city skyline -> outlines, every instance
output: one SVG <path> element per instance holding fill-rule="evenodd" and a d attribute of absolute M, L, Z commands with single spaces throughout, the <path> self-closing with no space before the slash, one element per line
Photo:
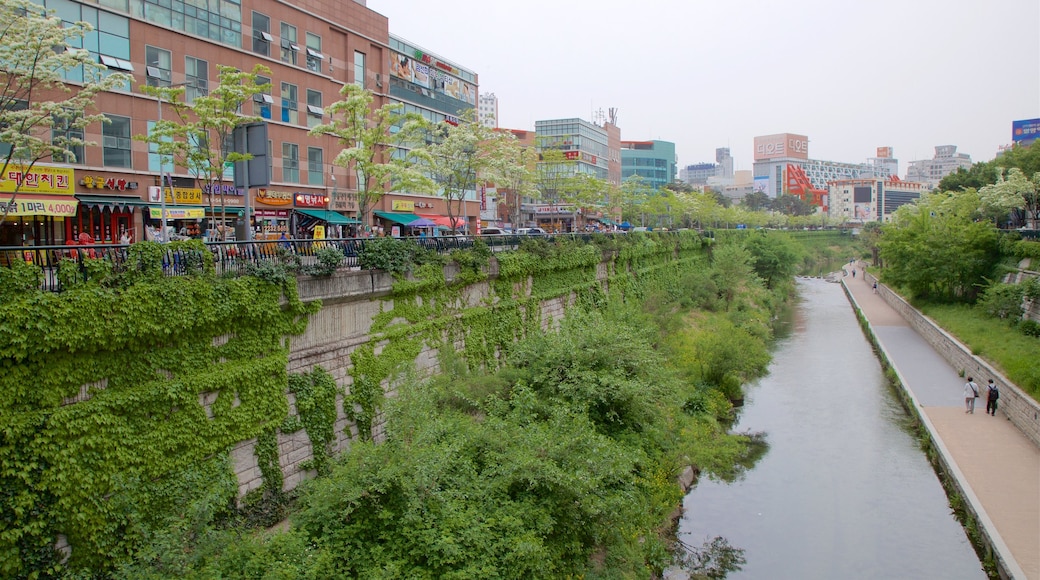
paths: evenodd
<path fill-rule="evenodd" d="M 674 141 L 680 166 L 713 160 L 716 147 L 731 147 L 736 169 L 752 169 L 753 137 L 788 132 L 809 136 L 810 158 L 856 163 L 874 156 L 877 147 L 892 146 L 903 176 L 910 161 L 933 158 L 935 146 L 955 145 L 975 162 L 993 159 L 1000 146 L 1010 145 L 1012 120 L 1040 117 L 1040 43 L 1033 27 L 1019 31 L 1015 23 L 1040 23 L 1040 5 L 1033 0 L 1003 0 L 985 5 L 965 6 L 930 0 L 903 3 L 887 0 L 839 4 L 822 0 L 794 0 L 781 4 L 750 0 L 711 4 L 663 0 L 637 5 L 613 1 L 558 3 L 536 0 L 521 5 L 460 0 L 441 0 L 433 17 L 428 4 L 409 0 L 368 0 L 368 7 L 388 17 L 390 32 L 479 74 L 481 92 L 494 92 L 499 100 L 500 127 L 533 130 L 535 120 L 576 117 L 595 122 L 598 112 L 617 107 L 623 139 Z"/>

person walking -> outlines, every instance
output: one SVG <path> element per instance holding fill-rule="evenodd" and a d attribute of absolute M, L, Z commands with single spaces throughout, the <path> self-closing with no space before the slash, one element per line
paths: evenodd
<path fill-rule="evenodd" d="M 966 413 L 973 414 L 975 405 L 975 399 L 979 396 L 978 387 L 973 381 L 973 377 L 968 377 L 968 380 L 964 387 L 964 395 L 965 399 Z"/>
<path fill-rule="evenodd" d="M 999 398 L 999 390 L 993 379 L 989 379 L 988 385 L 986 413 L 995 416 L 997 409 L 997 401 Z"/>
<path fill-rule="evenodd" d="M 878 290 L 877 282 L 874 282 L 873 285 L 873 293 L 876 294 L 877 294 Z"/>

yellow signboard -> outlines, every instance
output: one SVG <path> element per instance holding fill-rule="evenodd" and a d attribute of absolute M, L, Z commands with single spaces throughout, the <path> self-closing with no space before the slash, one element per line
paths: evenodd
<path fill-rule="evenodd" d="M 313 231 L 313 239 L 325 239 L 325 230 L 324 226 L 320 225 L 315 225 Z"/>
<path fill-rule="evenodd" d="M 406 200 L 392 200 L 392 211 L 409 212 L 413 212 L 414 210 L 415 202 Z"/>
<path fill-rule="evenodd" d="M 74 195 L 74 169 L 65 167 L 50 167 L 37 165 L 27 168 L 23 165 L 9 164 L 6 171 L 0 175 L 0 192 L 18 192 L 30 194 L 67 195 Z M 22 186 L 17 187 L 20 181 Z"/>
<path fill-rule="evenodd" d="M 71 196 L 36 195 L 18 194 L 13 201 L 9 202 L 11 195 L 4 195 L 0 201 L 0 216 L 45 216 L 68 217 L 75 216 L 79 201 Z"/>
<path fill-rule="evenodd" d="M 199 205 L 203 203 L 203 194 L 201 189 L 197 188 L 189 188 L 173 187 L 171 196 L 171 188 L 167 187 L 161 189 L 166 199 L 166 203 L 173 203 L 195 205 Z M 158 186 L 149 187 L 149 201 L 153 203 L 160 203 L 159 188 Z"/>
<path fill-rule="evenodd" d="M 196 219 L 205 217 L 205 208 L 188 208 L 166 207 L 166 219 Z M 150 207 L 149 210 L 150 217 L 153 219 L 162 219 L 162 209 L 157 207 Z"/>

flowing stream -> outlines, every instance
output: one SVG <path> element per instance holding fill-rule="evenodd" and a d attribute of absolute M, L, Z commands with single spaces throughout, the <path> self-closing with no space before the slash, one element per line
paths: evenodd
<path fill-rule="evenodd" d="M 879 363 L 840 285 L 817 279 L 801 279 L 798 283 L 800 298 L 776 344 L 769 375 L 746 387 L 746 401 L 732 430 L 763 433 L 769 446 L 763 457 L 737 481 L 730 484 L 704 477 L 687 494 L 677 535 L 684 543 L 698 548 L 719 535 L 733 547 L 745 550 L 743 570 L 729 574 L 728 579 L 986 579 L 984 571 L 962 528 L 952 514 L 940 482 L 909 427 L 908 415 L 886 381 Z"/>

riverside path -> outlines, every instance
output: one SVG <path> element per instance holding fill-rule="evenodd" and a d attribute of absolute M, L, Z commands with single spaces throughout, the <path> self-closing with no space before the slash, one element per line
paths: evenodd
<path fill-rule="evenodd" d="M 999 411 L 995 417 L 985 414 L 985 392 L 981 396 L 976 414 L 965 413 L 963 387 L 966 380 L 874 290 L 872 282 L 866 275 L 850 276 L 849 270 L 854 268 L 863 274 L 864 263 L 847 264 L 843 282 L 853 302 L 867 320 L 884 354 L 894 368 L 940 453 L 949 465 L 949 475 L 956 480 L 976 515 L 980 526 L 990 539 L 1003 577 L 1019 580 L 1040 580 L 1040 450 Z"/>

